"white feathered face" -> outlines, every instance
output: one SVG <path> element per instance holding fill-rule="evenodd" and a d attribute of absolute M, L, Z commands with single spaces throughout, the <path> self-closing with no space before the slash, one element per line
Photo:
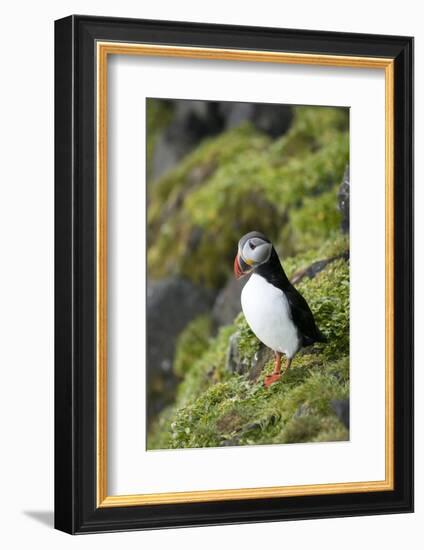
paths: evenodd
<path fill-rule="evenodd" d="M 271 255 L 272 249 L 272 245 L 265 236 L 257 232 L 251 232 L 242 237 L 239 242 L 238 251 L 234 263 L 234 272 L 237 279 L 249 273 L 260 265 L 268 261 Z"/>

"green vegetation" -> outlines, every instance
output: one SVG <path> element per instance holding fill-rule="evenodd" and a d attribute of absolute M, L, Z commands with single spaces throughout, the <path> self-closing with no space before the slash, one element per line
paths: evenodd
<path fill-rule="evenodd" d="M 153 152 L 153 150 L 159 134 L 162 129 L 165 128 L 172 118 L 172 107 L 163 101 L 151 98 L 146 99 L 146 127 L 147 149 L 147 171 L 148 181 L 150 178 L 150 169 Z"/>
<path fill-rule="evenodd" d="M 222 328 L 215 338 L 211 338 L 211 324 L 203 317 L 191 323 L 180 337 L 176 364 L 182 378 L 174 405 L 161 414 L 151 429 L 148 444 L 148 448 L 181 448 L 255 444 L 287 443 L 307 441 L 331 441 L 348 439 L 348 431 L 336 416 L 331 406 L 331 400 L 347 398 L 349 393 L 349 263 L 341 258 L 328 264 L 324 270 L 311 279 L 305 277 L 297 286 L 310 305 L 321 328 L 328 338 L 328 343 L 314 345 L 296 356 L 290 369 L 280 382 L 267 389 L 263 387 L 264 376 L 273 370 L 273 360 L 271 356 L 257 379 L 250 379 L 250 369 L 260 345 L 240 313 L 233 325 Z M 318 250 L 288 259 L 285 264 L 290 275 L 309 263 L 323 258 L 322 253 L 332 253 L 327 258 L 346 249 L 346 239 L 336 236 Z M 241 375 L 231 373 L 226 364 L 231 335 L 238 332 L 238 352 L 243 361 L 247 363 L 247 371 Z"/>
<path fill-rule="evenodd" d="M 333 411 L 332 401 L 349 397 L 349 283 L 348 238 L 340 234 L 340 214 L 337 207 L 337 194 L 349 156 L 348 111 L 343 109 L 296 107 L 289 132 L 274 141 L 248 123 L 203 141 L 172 170 L 149 186 L 148 231 L 148 269 L 151 280 L 176 275 L 186 277 L 198 285 L 220 290 L 232 274 L 232 265 L 238 240 L 247 231 L 260 230 L 272 239 L 289 277 L 319 260 L 332 260 L 312 278 L 303 277 L 296 286 L 307 300 L 321 329 L 327 337 L 327 343 L 317 344 L 298 353 L 290 369 L 279 382 L 265 390 L 263 378 L 273 370 L 273 355 L 265 350 L 250 330 L 242 314 L 231 324 L 216 330 L 210 317 L 202 316 L 191 322 L 179 337 L 173 367 L 178 382 L 174 403 L 159 414 L 149 428 L 148 449 L 208 447 L 235 445 L 347 440 L 350 434 Z M 170 114 L 166 111 L 151 120 L 153 136 L 149 145 L 150 154 L 159 129 Z M 234 347 L 241 366 L 235 373 L 229 364 L 229 353 Z M 263 369 L 257 369 L 258 357 L 262 357 Z"/>
<path fill-rule="evenodd" d="M 305 251 L 318 242 L 323 242 L 339 227 L 340 217 L 337 207 L 336 193 L 348 160 L 349 148 L 347 111 L 339 109 L 296 107 L 292 128 L 282 137 L 274 141 L 246 124 L 205 141 L 168 173 L 152 185 L 149 191 L 148 232 L 149 236 L 148 259 L 149 274 L 153 279 L 180 273 L 198 284 L 219 288 L 229 276 L 236 243 L 241 235 L 253 229 L 259 230 L 266 234 L 283 248 L 286 256 Z"/>

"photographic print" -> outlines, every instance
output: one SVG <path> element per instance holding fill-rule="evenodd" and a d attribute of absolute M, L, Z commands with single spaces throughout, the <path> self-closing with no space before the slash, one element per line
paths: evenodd
<path fill-rule="evenodd" d="M 147 187 L 147 450 L 349 441 L 349 108 L 332 107 L 152 98 L 146 99 Z"/>
<path fill-rule="evenodd" d="M 73 534 L 409 512 L 413 511 L 413 41 L 407 37 L 70 15 L 55 22 L 55 528 Z"/>

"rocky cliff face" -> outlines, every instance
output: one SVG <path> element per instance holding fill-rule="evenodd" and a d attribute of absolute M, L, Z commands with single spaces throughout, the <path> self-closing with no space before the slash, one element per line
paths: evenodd
<path fill-rule="evenodd" d="M 148 417 L 150 418 L 156 414 L 173 399 L 175 387 L 177 380 L 173 369 L 176 343 L 177 339 L 189 322 L 201 315 L 210 311 L 213 303 L 214 293 L 197 286 L 188 280 L 174 276 L 149 285 L 147 291 L 147 313 L 146 318 L 148 330 L 146 363 L 147 367 L 148 403 Z"/>

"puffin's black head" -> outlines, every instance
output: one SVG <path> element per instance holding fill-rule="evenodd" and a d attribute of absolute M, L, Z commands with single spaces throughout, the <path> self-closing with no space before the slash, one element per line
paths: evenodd
<path fill-rule="evenodd" d="M 268 261 L 272 252 L 272 244 L 262 233 L 255 231 L 243 235 L 238 244 L 238 252 L 235 258 L 234 265 L 234 272 L 237 279 L 252 272 L 254 269 Z"/>

